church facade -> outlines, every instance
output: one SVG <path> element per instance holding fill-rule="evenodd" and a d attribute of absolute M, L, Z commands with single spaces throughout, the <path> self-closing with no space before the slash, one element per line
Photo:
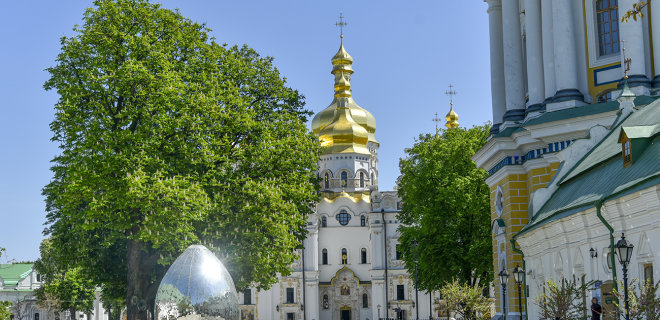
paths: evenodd
<path fill-rule="evenodd" d="M 375 137 L 376 121 L 371 113 L 357 105 L 352 96 L 351 81 L 353 59 L 344 48 L 343 42 L 331 61 L 334 80 L 334 98 L 331 104 L 313 117 L 312 128 L 324 149 L 319 161 L 320 199 L 313 214 L 309 217 L 307 227 L 308 234 L 298 260 L 292 266 L 292 274 L 280 277 L 280 281 L 268 290 L 258 292 L 252 288 L 240 293 L 242 319 L 285 320 L 303 319 L 310 320 L 362 320 L 383 318 L 414 319 L 419 311 L 419 318 L 429 318 L 432 298 L 425 292 L 419 291 L 417 302 L 411 276 L 407 273 L 397 251 L 399 222 L 396 217 L 401 204 L 396 191 L 379 191 L 378 186 L 378 142 Z"/>
<path fill-rule="evenodd" d="M 489 17 L 493 127 L 489 141 L 472 159 L 490 174 L 486 181 L 490 188 L 493 250 L 493 270 L 496 275 L 506 269 L 510 275 L 518 265 L 525 270 L 525 278 L 520 291 L 511 276 L 504 284 L 495 276 L 496 318 L 517 318 L 541 319 L 545 317 L 535 300 L 543 291 L 546 280 L 576 279 L 596 283 L 584 296 L 586 302 L 595 296 L 606 311 L 614 309 L 612 289 L 622 290 L 623 271 L 613 248 L 622 235 L 635 246 L 628 270 L 628 279 L 657 280 L 660 261 L 660 154 L 658 137 L 660 101 L 656 101 L 660 87 L 660 0 L 647 1 L 641 9 L 643 16 L 622 23 L 621 16 L 638 0 L 486 0 Z"/>

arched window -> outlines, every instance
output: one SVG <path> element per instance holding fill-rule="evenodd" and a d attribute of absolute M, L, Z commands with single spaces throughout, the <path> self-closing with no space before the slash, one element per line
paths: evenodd
<path fill-rule="evenodd" d="M 363 293 L 362 298 L 362 307 L 364 308 L 368 308 L 369 306 L 368 296 L 367 293 Z"/>
<path fill-rule="evenodd" d="M 366 218 L 363 214 L 361 217 L 361 225 L 362 227 L 366 226 Z"/>
<path fill-rule="evenodd" d="M 342 187 L 347 187 L 348 185 L 348 175 L 346 171 L 342 171 L 341 174 L 341 179 Z"/>
<path fill-rule="evenodd" d="M 344 248 L 342 248 L 341 253 L 341 260 L 343 265 L 347 264 L 347 250 Z"/>
<path fill-rule="evenodd" d="M 327 219 L 326 217 L 322 217 L 321 220 L 321 227 L 325 227 L 323 228 L 327 227 Z"/>
<path fill-rule="evenodd" d="M 324 178 L 324 187 L 325 189 L 329 189 L 330 188 L 329 179 L 329 173 L 326 172 Z"/>
<path fill-rule="evenodd" d="M 596 10 L 598 33 L 598 39 L 599 55 L 602 56 L 619 53 L 619 31 L 618 24 L 619 20 L 618 13 L 618 0 L 598 0 L 596 4 Z"/>
<path fill-rule="evenodd" d="M 328 296 L 326 293 L 323 297 L 323 306 L 322 304 L 323 309 L 329 309 L 329 301 Z"/>
<path fill-rule="evenodd" d="M 341 210 L 339 214 L 336 215 L 336 218 L 339 222 L 343 226 L 348 224 L 351 218 L 351 215 L 346 212 L 348 211 L 344 210 Z"/>
<path fill-rule="evenodd" d="M 360 183 L 360 187 L 363 188 L 365 187 L 365 179 L 364 174 L 365 173 L 361 172 L 359 174 Z"/>
<path fill-rule="evenodd" d="M 361 251 L 361 262 L 362 264 L 366 264 L 367 262 L 367 252 L 366 248 L 362 248 Z"/>
<path fill-rule="evenodd" d="M 328 254 L 327 249 L 324 248 L 322 251 L 322 263 L 323 265 L 327 265 L 328 263 Z"/>

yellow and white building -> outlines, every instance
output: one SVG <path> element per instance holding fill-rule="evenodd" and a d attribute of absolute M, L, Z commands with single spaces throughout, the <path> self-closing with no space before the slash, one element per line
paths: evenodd
<path fill-rule="evenodd" d="M 611 289 L 622 274 L 618 261 L 610 269 L 613 259 L 611 244 L 620 238 L 622 231 L 635 246 L 629 278 L 660 279 L 653 266 L 660 263 L 660 200 L 657 175 L 660 171 L 657 130 L 660 126 L 660 102 L 655 102 L 660 83 L 660 0 L 650 0 L 642 9 L 643 18 L 621 22 L 621 15 L 639 1 L 627 0 L 487 0 L 489 17 L 493 127 L 489 141 L 473 158 L 479 167 L 490 172 L 486 183 L 490 186 L 493 247 L 493 270 L 495 274 L 506 268 L 511 276 L 516 265 L 525 266 L 526 277 L 522 292 L 523 315 L 531 319 L 543 318 L 533 300 L 542 290 L 545 280 L 577 277 L 597 281 L 598 289 L 585 293 L 587 299 L 597 296 L 606 309 L 612 307 Z M 499 279 L 495 276 L 496 317 L 520 318 L 517 287 L 510 276 L 505 298 Z M 632 162 L 623 163 L 632 156 Z"/>

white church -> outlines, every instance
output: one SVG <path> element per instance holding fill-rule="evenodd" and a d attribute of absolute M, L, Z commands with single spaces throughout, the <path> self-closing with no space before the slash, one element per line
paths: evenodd
<path fill-rule="evenodd" d="M 312 129 L 325 149 L 319 160 L 319 175 L 321 179 L 321 198 L 314 213 L 308 219 L 308 233 L 300 258 L 293 266 L 293 273 L 283 278 L 269 290 L 258 292 L 252 288 L 240 293 L 241 319 L 284 320 L 360 320 L 385 318 L 414 319 L 419 311 L 419 318 L 428 318 L 431 311 L 431 298 L 427 292 L 418 291 L 419 301 L 415 301 L 415 291 L 411 277 L 407 273 L 397 251 L 399 222 L 396 217 L 401 204 L 396 191 L 378 191 L 378 142 L 375 137 L 376 121 L 372 114 L 359 106 L 352 97 L 351 80 L 353 59 L 344 48 L 343 43 L 332 59 L 332 73 L 334 77 L 334 98 L 331 104 L 313 117 Z"/>

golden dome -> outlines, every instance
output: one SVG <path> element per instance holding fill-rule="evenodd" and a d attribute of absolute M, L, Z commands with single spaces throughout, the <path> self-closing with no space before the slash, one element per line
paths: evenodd
<path fill-rule="evenodd" d="M 364 128 L 368 132 L 368 142 L 378 143 L 375 137 L 376 125 L 376 121 L 371 113 L 357 105 L 352 97 L 350 80 L 353 72 L 352 67 L 353 59 L 344 48 L 342 39 L 339 50 L 333 57 L 331 61 L 333 66 L 332 73 L 335 77 L 334 92 L 335 90 L 334 98 L 331 104 L 326 108 L 315 115 L 312 121 L 312 130 L 315 135 L 320 136 L 322 130 L 333 122 L 339 108 L 348 108 L 352 120 Z"/>
<path fill-rule="evenodd" d="M 335 110 L 335 114 L 332 122 L 328 125 L 321 129 L 318 135 L 322 147 L 326 148 L 323 154 L 342 153 L 352 153 L 371 154 L 366 147 L 369 135 L 366 129 L 365 129 L 353 119 L 350 108 L 340 106 Z"/>
<path fill-rule="evenodd" d="M 446 124 L 445 124 L 447 128 L 454 128 L 459 126 L 458 119 L 459 118 L 457 113 L 453 110 L 453 106 L 451 106 L 449 111 L 445 118 L 447 122 Z"/>

